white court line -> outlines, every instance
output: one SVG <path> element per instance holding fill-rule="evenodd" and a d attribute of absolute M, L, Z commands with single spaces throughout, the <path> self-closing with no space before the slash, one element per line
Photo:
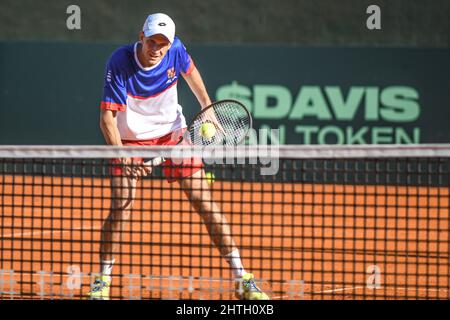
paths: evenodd
<path fill-rule="evenodd" d="M 355 286 L 357 287 L 347 287 L 335 289 L 326 290 L 322 291 L 317 291 L 309 292 L 311 293 L 305 292 L 302 296 L 301 294 L 289 295 L 273 296 L 272 299 L 281 299 L 299 297 L 317 294 L 326 293 L 330 293 L 348 291 L 360 289 L 364 289 L 366 287 L 359 286 Z M 411 291 L 434 292 L 441 292 L 445 293 L 450 291 L 447 289 L 430 289 L 401 287 L 383 287 L 387 290 L 398 290 Z M 373 289 L 368 288 L 368 290 L 372 290 Z M 384 288 L 382 288 L 381 288 L 377 290 L 379 290 Z"/>
<path fill-rule="evenodd" d="M 387 286 L 374 290 L 377 291 L 382 291 L 383 289 L 388 290 L 396 290 L 413 291 L 434 292 L 447 292 L 450 290 L 446 289 L 426 289 L 422 288 L 406 287 L 401 287 Z M 316 291 L 309 294 L 312 294 L 329 293 L 347 291 L 360 289 L 364 289 L 366 287 L 360 286 L 356 286 L 358 287 L 349 287 L 345 288 L 333 289 L 321 291 Z M 375 289 L 367 288 L 369 290 L 373 290 Z"/>
<path fill-rule="evenodd" d="M 449 292 L 449 289 L 428 289 L 418 288 L 410 287 L 412 288 L 404 287 L 386 287 L 386 289 L 398 290 L 411 291 L 423 291 L 440 292 Z"/>
<path fill-rule="evenodd" d="M 270 299 L 275 300 L 289 299 L 292 299 L 297 297 L 302 298 L 304 298 L 305 295 L 303 294 L 296 294 L 294 295 L 288 295 L 274 296 L 270 296 Z"/>
<path fill-rule="evenodd" d="M 90 225 L 88 226 L 83 226 L 67 230 L 53 230 L 41 231 L 27 232 L 23 233 L 23 232 L 14 233 L 3 235 L 0 238 L 15 237 L 31 236 L 38 235 L 42 235 L 58 233 L 66 233 L 71 231 L 75 231 L 90 228 L 88 227 L 92 227 Z M 99 226 L 94 226 L 91 228 L 95 229 L 99 229 L 101 227 Z"/>
<path fill-rule="evenodd" d="M 190 281 L 189 276 L 184 276 L 181 278 L 176 276 L 172 276 L 172 278 L 168 278 L 171 276 L 144 276 L 140 279 L 142 280 L 154 282 L 163 281 L 170 281 L 168 280 L 177 281 Z M 192 280 L 196 282 L 213 282 L 234 284 L 233 280 L 225 279 L 221 280 L 220 278 L 205 278 L 199 279 L 193 276 Z M 19 273 L 14 273 L 14 276 L 20 276 L 20 274 L 25 275 L 35 275 L 35 273 L 29 272 L 17 272 Z M 81 273 L 82 278 L 91 278 L 91 274 Z M 120 275 L 122 276 L 117 276 L 117 278 L 121 278 L 128 279 L 125 275 Z M 8 274 L 3 275 L 7 277 Z M 69 274 L 66 275 L 69 276 Z M 139 276 L 138 273 L 137 276 Z M 41 270 L 44 271 L 46 270 Z"/>
<path fill-rule="evenodd" d="M 339 292 L 348 291 L 359 289 L 363 289 L 365 287 L 356 286 L 358 287 L 348 287 L 344 288 L 334 289 L 319 291 L 312 292 L 312 294 L 329 293 Z"/>

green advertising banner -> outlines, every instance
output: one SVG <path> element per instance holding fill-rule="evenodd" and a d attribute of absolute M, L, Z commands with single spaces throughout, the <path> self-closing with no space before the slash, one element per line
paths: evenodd
<path fill-rule="evenodd" d="M 237 46 L 216 45 L 212 46 L 187 46 L 188 50 L 200 70 L 212 99 L 236 99 L 242 101 L 252 112 L 255 130 L 250 140 L 266 139 L 285 144 L 330 144 L 439 143 L 450 142 L 450 77 L 450 49 L 378 48 L 341 48 L 327 47 L 313 48 L 294 46 L 259 45 Z M 102 91 L 105 64 L 108 57 L 120 44 L 90 44 L 6 42 L 0 44 L 0 144 L 103 144 L 103 138 L 98 127 L 99 103 Z M 184 81 L 179 81 L 179 101 L 189 122 L 200 107 Z M 278 136 L 268 129 L 277 129 Z"/>
<path fill-rule="evenodd" d="M 263 47 L 211 47 L 194 50 L 193 55 L 199 60 L 200 68 L 206 73 L 210 91 L 216 99 L 232 98 L 242 101 L 252 112 L 256 128 L 279 129 L 279 142 L 290 144 L 377 144 L 394 143 L 401 144 L 450 142 L 450 130 L 448 125 L 450 118 L 450 81 L 447 76 L 450 72 L 449 50 L 439 49 L 361 48 L 312 48 L 267 46 Z M 218 64 L 216 57 L 220 57 Z"/>

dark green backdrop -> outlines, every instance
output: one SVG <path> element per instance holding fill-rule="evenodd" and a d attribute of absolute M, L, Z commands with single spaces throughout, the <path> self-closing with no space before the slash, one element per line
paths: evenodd
<path fill-rule="evenodd" d="M 239 43 L 243 44 L 254 43 L 262 44 L 273 43 L 310 45 L 419 46 L 429 46 L 450 47 L 450 20 L 448 16 L 450 9 L 450 1 L 445 0 L 269 0 L 90 0 L 0 0 L 0 40 L 18 40 L 111 41 L 126 42 L 134 40 L 148 13 L 165 12 L 175 20 L 178 34 L 189 43 Z M 81 8 L 81 30 L 69 31 L 66 26 L 66 8 L 74 3 Z M 381 30 L 371 31 L 366 28 L 367 6 L 376 4 L 381 8 Z"/>
<path fill-rule="evenodd" d="M 256 128 L 281 128 L 281 143 L 415 143 L 450 142 L 450 109 L 448 105 L 450 98 L 450 68 L 450 49 L 354 48 L 309 48 L 297 46 L 257 46 L 193 45 L 188 48 L 202 74 L 212 99 L 229 98 L 241 99 L 252 110 Z M 118 44 L 90 44 L 3 42 L 0 47 L 0 144 L 104 144 L 98 127 L 99 103 L 101 98 L 104 67 L 108 57 Z M 199 107 L 184 81 L 179 81 L 179 98 L 189 121 Z M 309 140 L 305 138 L 305 130 L 311 130 Z"/>

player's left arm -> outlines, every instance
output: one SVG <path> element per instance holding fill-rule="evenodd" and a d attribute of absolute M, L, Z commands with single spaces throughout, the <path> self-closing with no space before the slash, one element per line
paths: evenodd
<path fill-rule="evenodd" d="M 207 92 L 206 88 L 199 71 L 198 70 L 194 65 L 193 70 L 191 70 L 188 74 L 182 73 L 184 79 L 185 79 L 194 95 L 195 95 L 200 104 L 202 109 L 210 105 L 211 104 L 211 100 Z"/>
<path fill-rule="evenodd" d="M 194 65 L 193 70 L 187 74 L 181 73 L 192 91 L 198 100 L 200 104 L 202 109 L 208 106 L 212 103 L 208 94 L 200 73 Z M 223 133 L 225 132 L 220 123 L 217 119 L 213 111 L 204 116 L 206 116 L 208 121 L 211 121 L 215 125 L 217 130 L 221 131 Z"/>

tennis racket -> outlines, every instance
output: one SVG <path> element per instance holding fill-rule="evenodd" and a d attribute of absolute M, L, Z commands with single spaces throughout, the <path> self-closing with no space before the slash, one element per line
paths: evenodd
<path fill-rule="evenodd" d="M 205 108 L 196 115 L 177 144 L 181 144 L 183 141 L 187 141 L 189 145 L 196 146 L 234 146 L 239 144 L 244 140 L 252 126 L 252 120 L 251 115 L 245 106 L 240 102 L 233 100 L 222 100 L 214 103 Z M 159 158 L 147 159 L 144 160 L 144 165 L 157 166 L 161 164 L 165 161 L 165 157 L 157 157 Z M 208 123 L 214 125 L 215 131 L 211 137 L 202 134 L 202 126 Z"/>

